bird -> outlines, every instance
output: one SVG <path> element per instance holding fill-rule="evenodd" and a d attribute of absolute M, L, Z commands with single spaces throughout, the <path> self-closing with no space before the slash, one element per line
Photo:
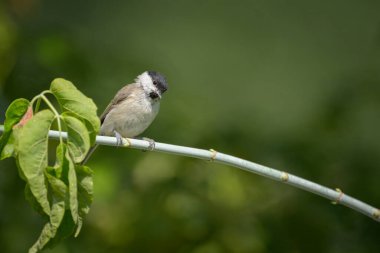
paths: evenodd
<path fill-rule="evenodd" d="M 100 117 L 101 126 L 100 129 L 99 134 L 105 136 L 115 136 L 117 140 L 117 145 L 122 145 L 123 141 L 122 138 L 133 138 L 138 136 L 146 130 L 156 117 L 159 111 L 161 97 L 168 89 L 168 84 L 165 77 L 157 71 L 146 71 L 136 77 L 133 83 L 128 84 L 119 90 Z M 94 152 L 98 145 L 94 145 L 89 151 L 84 159 L 81 163 L 83 165 L 87 162 L 93 152 Z M 149 138 L 150 146 L 153 150 L 154 147 L 154 141 Z"/>

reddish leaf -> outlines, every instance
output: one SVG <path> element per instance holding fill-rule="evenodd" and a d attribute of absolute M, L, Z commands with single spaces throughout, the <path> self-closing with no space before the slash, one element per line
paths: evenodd
<path fill-rule="evenodd" d="M 26 112 L 22 118 L 19 123 L 13 126 L 13 129 L 19 127 L 21 127 L 27 123 L 33 116 L 33 110 L 32 106 L 29 106 Z"/>

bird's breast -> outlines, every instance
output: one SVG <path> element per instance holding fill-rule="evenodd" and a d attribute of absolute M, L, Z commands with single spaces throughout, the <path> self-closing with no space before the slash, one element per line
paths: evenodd
<path fill-rule="evenodd" d="M 159 101 L 153 102 L 148 99 L 134 96 L 130 96 L 129 98 L 123 101 L 112 109 L 108 114 L 105 119 L 101 128 L 102 134 L 107 135 L 114 135 L 114 129 L 124 137 L 134 137 L 140 135 L 152 122 L 156 116 L 159 110 Z"/>

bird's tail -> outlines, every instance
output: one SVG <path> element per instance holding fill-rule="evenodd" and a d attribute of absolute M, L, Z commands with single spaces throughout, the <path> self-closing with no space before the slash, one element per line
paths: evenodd
<path fill-rule="evenodd" d="M 81 165 L 85 165 L 89 159 L 92 154 L 98 146 L 100 144 L 94 144 L 96 145 L 92 146 L 84 159 L 81 163 Z"/>

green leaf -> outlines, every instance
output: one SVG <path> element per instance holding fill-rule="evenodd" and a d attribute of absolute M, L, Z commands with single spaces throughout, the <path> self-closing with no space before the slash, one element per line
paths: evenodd
<path fill-rule="evenodd" d="M 14 156 L 15 156 L 15 148 L 14 150 L 15 145 L 15 141 L 14 132 L 12 131 L 9 136 L 8 140 L 6 144 L 2 150 L 0 156 L 0 160 L 2 160 L 9 157 Z"/>
<path fill-rule="evenodd" d="M 49 196 L 51 200 L 51 208 L 50 219 L 48 223 L 44 227 L 38 239 L 34 245 L 29 249 L 29 253 L 39 252 L 47 246 L 52 246 L 52 241 L 56 236 L 58 230 L 63 220 L 65 213 L 65 205 L 67 197 L 66 198 L 68 189 L 64 182 L 57 178 L 47 171 L 54 172 L 54 168 L 49 167 L 45 172 L 45 175 L 49 184 Z"/>
<path fill-rule="evenodd" d="M 67 144 L 70 155 L 73 157 L 75 163 L 80 163 L 85 157 L 87 153 L 90 148 L 90 141 L 88 132 L 86 127 L 84 123 L 80 120 L 72 116 L 68 113 L 62 113 L 62 117 L 66 125 L 68 133 L 68 144 Z"/>
<path fill-rule="evenodd" d="M 78 194 L 77 184 L 77 180 L 74 163 L 70 160 L 69 160 L 70 158 L 68 152 L 66 152 L 66 157 L 69 161 L 68 180 L 69 182 L 69 195 L 70 209 L 74 223 L 78 223 L 78 198 L 77 194 Z"/>
<path fill-rule="evenodd" d="M 50 167 L 49 166 L 45 172 L 45 175 L 48 181 L 52 191 L 51 193 L 58 198 L 60 198 L 66 200 L 68 195 L 68 188 L 66 184 L 61 180 L 59 178 L 55 176 L 55 168 Z M 69 202 L 67 201 L 66 201 L 67 203 Z"/>
<path fill-rule="evenodd" d="M 47 246 L 50 247 L 54 246 L 55 245 L 61 241 L 63 239 L 71 235 L 74 231 L 76 225 L 72 219 L 72 217 L 70 211 L 66 210 L 62 221 L 56 233 L 54 238 L 52 238 Z"/>
<path fill-rule="evenodd" d="M 83 118 L 86 122 L 86 126 L 90 135 L 90 142 L 92 146 L 95 142 L 96 135 L 99 131 L 100 125 L 100 121 L 97 115 L 97 108 L 92 99 L 89 98 L 82 93 L 69 81 L 61 78 L 57 78 L 52 81 L 50 89 L 51 91 L 57 99 L 61 106 L 64 111 L 68 111 L 72 113 L 78 117 Z"/>
<path fill-rule="evenodd" d="M 60 184 L 58 179 L 54 179 L 56 180 L 49 181 L 49 183 L 53 189 L 52 198 L 52 205 L 50 219 L 50 223 L 54 229 L 54 235 L 60 224 L 63 218 L 63 217 L 65 210 L 65 198 L 66 188 L 67 188 L 64 184 Z"/>
<path fill-rule="evenodd" d="M 74 162 L 72 160 L 67 147 L 65 143 L 57 147 L 57 158 L 55 166 L 55 171 L 58 176 L 59 173 L 62 181 L 68 186 L 69 204 L 66 208 L 69 208 L 74 222 L 77 223 L 78 219 L 78 192 L 77 179 Z"/>
<path fill-rule="evenodd" d="M 57 177 L 61 179 L 62 175 L 64 168 L 64 162 L 66 150 L 66 145 L 63 143 L 61 143 L 57 146 L 56 151 L 56 161 L 54 166 L 54 170 Z M 68 181 L 66 181 L 64 182 L 68 184 Z"/>
<path fill-rule="evenodd" d="M 44 110 L 39 112 L 32 118 L 21 128 L 19 129 L 18 136 L 18 142 L 16 147 L 18 154 L 18 164 L 22 173 L 30 187 L 31 192 L 41 206 L 44 212 L 48 215 L 50 215 L 50 207 L 47 194 L 47 188 L 45 180 L 44 171 L 47 166 L 47 162 L 48 133 L 51 125 L 54 119 L 54 114 L 49 110 Z"/>
<path fill-rule="evenodd" d="M 25 196 L 26 199 L 34 210 L 38 213 L 43 216 L 47 216 L 46 215 L 43 210 L 40 204 L 36 199 L 32 193 L 30 189 L 30 187 L 28 183 L 25 186 L 24 192 Z"/>
<path fill-rule="evenodd" d="M 54 229 L 50 223 L 46 223 L 38 239 L 34 244 L 29 250 L 28 252 L 31 253 L 35 253 L 39 252 L 44 249 L 53 236 L 54 236 L 53 233 L 56 234 L 51 230 L 55 230 Z"/>
<path fill-rule="evenodd" d="M 96 129 L 93 126 L 89 121 L 85 120 L 85 124 L 87 128 L 89 134 L 90 140 L 90 144 L 91 146 L 95 145 L 96 137 L 99 131 L 100 127 Z M 99 123 L 100 125 L 100 120 Z"/>
<path fill-rule="evenodd" d="M 49 221 L 44 227 L 38 239 L 34 245 L 30 248 L 29 252 L 38 252 L 47 247 L 48 246 L 52 246 L 59 242 L 63 238 L 67 236 L 73 232 L 75 224 L 73 224 L 71 216 L 70 216 L 69 220 L 66 216 L 66 207 L 69 202 L 68 198 L 69 190 L 66 184 L 61 180 L 55 176 L 55 167 L 47 167 L 45 174 L 48 182 L 49 188 L 49 198 L 51 201 L 51 212 Z"/>
<path fill-rule="evenodd" d="M 14 152 L 13 141 L 7 148 L 6 145 L 8 142 L 11 136 L 13 126 L 17 124 L 22 118 L 27 111 L 28 107 L 29 107 L 30 103 L 28 100 L 21 98 L 13 101 L 8 108 L 6 112 L 6 118 L 4 124 L 4 131 L 1 137 L 0 138 L 0 158 L 1 160 L 13 155 Z M 5 148 L 5 146 L 7 150 L 3 152 Z"/>
<path fill-rule="evenodd" d="M 62 143 L 57 146 L 56 153 L 56 162 L 53 168 L 49 166 L 45 169 L 45 174 L 49 187 L 48 195 L 50 201 L 52 204 L 52 209 L 49 222 L 44 227 L 36 243 L 30 248 L 29 252 L 39 252 L 45 248 L 54 246 L 62 240 L 73 233 L 76 225 L 73 220 L 70 203 L 71 194 L 69 188 L 69 171 L 71 171 L 74 166 L 65 143 Z M 30 194 L 33 198 L 34 196 Z"/>
<path fill-rule="evenodd" d="M 93 179 L 92 177 L 93 173 L 91 169 L 89 167 L 85 166 L 81 166 L 77 165 L 75 168 L 77 173 L 78 185 L 78 189 L 79 211 L 79 217 L 78 222 L 77 229 L 75 233 L 75 237 L 78 235 L 81 229 L 84 217 L 88 214 L 93 198 Z"/>

